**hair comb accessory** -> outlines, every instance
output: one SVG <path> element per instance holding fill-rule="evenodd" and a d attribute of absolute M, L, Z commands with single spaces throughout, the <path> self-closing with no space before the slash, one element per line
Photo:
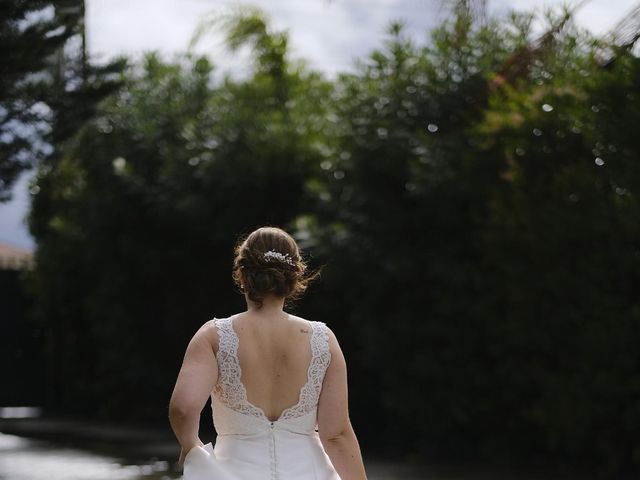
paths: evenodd
<path fill-rule="evenodd" d="M 285 263 L 289 265 L 294 266 L 295 264 L 290 255 L 281 253 L 274 250 L 270 250 L 263 253 L 263 257 L 265 261 L 269 262 L 273 260 L 279 261 Z"/>

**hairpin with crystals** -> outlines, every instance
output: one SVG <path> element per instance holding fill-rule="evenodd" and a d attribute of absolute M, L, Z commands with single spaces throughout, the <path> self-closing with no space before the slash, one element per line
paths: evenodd
<path fill-rule="evenodd" d="M 263 253 L 263 257 L 265 261 L 269 262 L 274 260 L 286 263 L 289 265 L 294 266 L 295 264 L 291 257 L 288 253 L 284 254 L 280 252 L 274 250 L 270 250 Z"/>

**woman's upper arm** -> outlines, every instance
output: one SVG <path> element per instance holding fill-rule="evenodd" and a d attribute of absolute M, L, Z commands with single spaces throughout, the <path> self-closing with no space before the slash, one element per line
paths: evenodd
<path fill-rule="evenodd" d="M 326 371 L 318 404 L 318 430 L 319 436 L 323 439 L 329 439 L 337 437 L 341 435 L 348 430 L 350 423 L 348 411 L 347 371 L 345 359 L 336 337 L 332 331 L 328 328 L 329 338 L 329 347 L 331 355 L 331 361 Z"/>
<path fill-rule="evenodd" d="M 218 379 L 218 369 L 216 357 L 213 348 L 218 342 L 218 336 L 217 329 L 213 321 L 204 324 L 194 335 L 188 345 L 170 402 L 170 411 L 183 414 L 187 414 L 196 411 L 199 415 Z"/>

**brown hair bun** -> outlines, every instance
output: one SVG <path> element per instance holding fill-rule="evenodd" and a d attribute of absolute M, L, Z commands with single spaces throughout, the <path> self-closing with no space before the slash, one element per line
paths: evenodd
<path fill-rule="evenodd" d="M 265 296 L 271 294 L 290 300 L 294 300 L 300 297 L 312 280 L 319 276 L 319 270 L 307 275 L 307 266 L 302 258 L 296 241 L 285 231 L 277 227 L 268 226 L 259 228 L 248 235 L 239 239 L 234 249 L 234 262 L 232 276 L 235 283 L 250 299 L 261 307 Z"/>

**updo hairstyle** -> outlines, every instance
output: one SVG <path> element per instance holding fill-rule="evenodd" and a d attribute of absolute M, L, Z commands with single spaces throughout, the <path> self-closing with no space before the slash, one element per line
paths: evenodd
<path fill-rule="evenodd" d="M 261 309 L 265 295 L 272 294 L 290 300 L 298 299 L 306 289 L 309 283 L 321 274 L 317 271 L 307 275 L 307 266 L 301 257 L 298 246 L 293 238 L 285 231 L 277 227 L 268 226 L 259 228 L 247 236 L 240 238 L 235 247 L 234 252 L 235 257 L 232 275 L 235 284 Z"/>

